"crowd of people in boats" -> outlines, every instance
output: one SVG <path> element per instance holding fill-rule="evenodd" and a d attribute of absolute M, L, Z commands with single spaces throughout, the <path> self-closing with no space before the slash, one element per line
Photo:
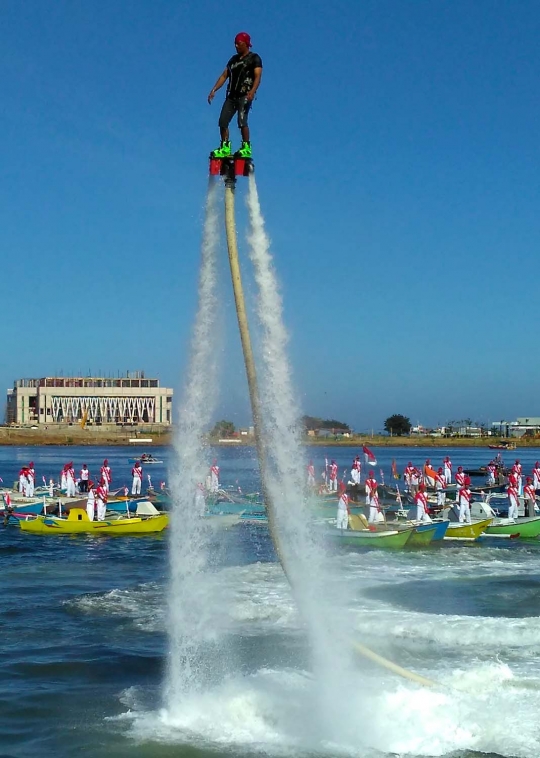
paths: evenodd
<path fill-rule="evenodd" d="M 87 465 L 83 463 L 81 469 L 76 473 L 73 461 L 66 462 L 59 473 L 58 483 L 52 478 L 47 479 L 42 475 L 43 486 L 48 490 L 48 494 L 53 497 L 55 489 L 59 489 L 68 497 L 77 497 L 88 492 L 94 488 L 103 488 L 104 492 L 108 493 L 112 483 L 112 471 L 108 459 L 104 459 L 103 464 L 93 477 Z M 28 499 L 35 497 L 36 483 L 36 473 L 33 461 L 31 461 L 20 469 L 18 479 L 18 490 L 21 496 Z M 131 494 L 136 496 L 141 494 L 144 473 L 141 460 L 136 460 L 131 470 L 132 483 L 131 488 Z"/>
<path fill-rule="evenodd" d="M 428 498 L 428 492 L 433 489 L 436 494 L 436 510 L 440 513 L 446 506 L 446 498 L 449 491 L 454 492 L 459 521 L 463 523 L 471 523 L 470 509 L 472 496 L 470 475 L 460 466 L 453 473 L 453 463 L 448 455 L 435 470 L 429 458 L 421 468 L 409 461 L 402 474 L 398 473 L 395 462 L 391 463 L 394 480 L 403 479 L 406 493 L 412 498 L 416 506 L 416 520 L 423 522 L 431 521 L 432 508 Z M 377 463 L 371 451 L 365 455 L 368 472 L 362 483 L 362 464 L 359 454 L 353 460 L 348 481 L 338 479 L 338 466 L 334 459 L 327 465 L 321 475 L 322 482 L 317 486 L 313 461 L 309 461 L 307 468 L 307 488 L 322 494 L 334 493 L 338 496 L 337 519 L 337 529 L 347 528 L 351 501 L 351 491 L 356 495 L 363 485 L 365 493 L 365 504 L 369 511 L 368 522 L 374 524 L 384 520 L 380 503 L 379 487 L 374 468 L 368 467 Z M 516 459 L 510 470 L 505 469 L 500 454 L 485 467 L 486 487 L 505 486 L 509 501 L 508 518 L 513 519 L 518 517 L 519 498 L 523 496 L 529 517 L 535 516 L 536 499 L 540 486 L 540 462 L 536 461 L 529 477 L 525 475 L 520 460 Z M 396 487 L 397 499 L 401 501 L 400 489 Z"/>

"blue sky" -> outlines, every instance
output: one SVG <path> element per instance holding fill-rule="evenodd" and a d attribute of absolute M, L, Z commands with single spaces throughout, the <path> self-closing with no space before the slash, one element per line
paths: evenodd
<path fill-rule="evenodd" d="M 538 113 L 540 5 L 492 0 L 438 2 L 277 0 L 249 6 L 200 0 L 196 4 L 166 0 L 6 1 L 1 5 L 0 58 L 2 69 L 2 181 L 0 185 L 0 250 L 3 278 L 0 385 L 8 388 L 16 377 L 143 369 L 169 386 L 181 387 L 195 307 L 201 224 L 207 176 L 207 153 L 216 143 L 222 91 L 209 107 L 205 97 L 232 53 L 234 34 L 246 29 L 264 63 L 263 82 L 251 118 L 258 186 L 282 286 L 296 383 L 304 413 L 342 419 L 359 429 L 380 428 L 387 415 L 400 412 L 427 425 L 468 416 L 485 421 L 540 414 L 537 389 L 538 251 L 540 239 Z M 247 424 L 248 409 L 231 295 L 224 266 L 223 401 L 217 414 Z"/>

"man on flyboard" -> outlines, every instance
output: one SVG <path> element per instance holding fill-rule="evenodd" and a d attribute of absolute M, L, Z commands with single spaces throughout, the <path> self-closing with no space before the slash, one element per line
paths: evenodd
<path fill-rule="evenodd" d="M 212 102 L 216 92 L 227 82 L 227 93 L 220 115 L 219 122 L 221 145 L 210 154 L 212 158 L 225 158 L 233 156 L 229 134 L 229 125 L 236 112 L 242 140 L 241 148 L 235 153 L 235 157 L 246 158 L 252 157 L 248 116 L 253 101 L 261 80 L 262 70 L 262 61 L 259 55 L 251 51 L 251 36 L 245 32 L 241 32 L 235 36 L 235 45 L 237 52 L 228 62 L 225 69 L 208 95 L 208 104 Z"/>

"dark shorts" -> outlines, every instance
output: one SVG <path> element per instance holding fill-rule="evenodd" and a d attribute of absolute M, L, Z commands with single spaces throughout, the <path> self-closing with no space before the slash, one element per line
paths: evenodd
<path fill-rule="evenodd" d="M 239 128 L 246 127 L 248 126 L 248 116 L 252 103 L 245 97 L 239 98 L 226 98 L 221 111 L 219 119 L 219 127 L 224 129 L 228 127 L 235 113 L 238 113 L 238 124 Z"/>

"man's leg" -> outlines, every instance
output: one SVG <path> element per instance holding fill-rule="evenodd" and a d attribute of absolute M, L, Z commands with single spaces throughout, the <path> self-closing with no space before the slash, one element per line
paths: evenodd
<path fill-rule="evenodd" d="M 238 126 L 240 130 L 242 138 L 242 147 L 237 151 L 236 155 L 245 158 L 251 158 L 250 132 L 248 124 L 248 117 L 252 102 L 243 97 L 237 101 L 238 115 Z"/>
<path fill-rule="evenodd" d="M 212 152 L 212 156 L 218 158 L 228 157 L 232 155 L 231 145 L 229 139 L 229 124 L 237 109 L 236 102 L 228 98 L 226 98 L 223 104 L 218 123 L 219 125 L 221 140 L 221 146 Z"/>

